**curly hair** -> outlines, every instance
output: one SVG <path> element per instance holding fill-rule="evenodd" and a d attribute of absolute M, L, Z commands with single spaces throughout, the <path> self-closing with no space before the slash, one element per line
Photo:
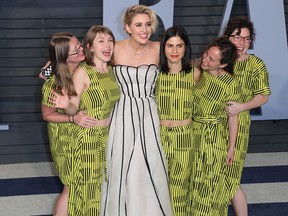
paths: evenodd
<path fill-rule="evenodd" d="M 231 19 L 227 24 L 224 30 L 223 36 L 229 37 L 237 28 L 238 32 L 237 31 L 236 35 L 240 35 L 241 33 L 241 29 L 246 28 L 248 29 L 250 33 L 251 40 L 252 42 L 255 38 L 255 35 L 253 23 L 246 18 L 244 17 L 236 17 L 238 18 Z"/>

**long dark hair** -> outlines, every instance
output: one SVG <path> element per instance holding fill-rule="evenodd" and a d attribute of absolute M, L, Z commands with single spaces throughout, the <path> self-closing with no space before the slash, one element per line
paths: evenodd
<path fill-rule="evenodd" d="M 172 37 L 178 36 L 184 41 L 185 45 L 185 53 L 183 58 L 182 59 L 182 71 L 186 71 L 184 72 L 187 73 L 191 72 L 192 67 L 191 65 L 191 61 L 192 51 L 190 41 L 187 33 L 183 26 L 174 26 L 169 28 L 168 28 L 165 33 L 161 42 L 160 51 L 160 62 L 161 72 L 168 74 L 169 70 L 166 54 L 165 56 L 165 47 L 167 40 L 168 40 Z"/>

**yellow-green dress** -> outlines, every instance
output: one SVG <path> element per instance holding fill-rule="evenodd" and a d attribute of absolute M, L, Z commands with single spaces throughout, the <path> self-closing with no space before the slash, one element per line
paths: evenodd
<path fill-rule="evenodd" d="M 229 138 L 228 117 L 224 110 L 227 101 L 240 101 L 241 89 L 239 83 L 229 74 L 217 76 L 212 75 L 204 70 L 201 77 L 194 90 L 193 129 L 194 137 L 195 159 L 193 162 L 193 172 L 191 180 L 193 186 L 192 195 L 193 199 L 192 202 L 191 215 L 196 216 L 224 216 L 228 214 L 228 207 L 230 200 L 228 191 L 231 184 L 228 180 L 229 173 L 228 166 L 226 162 L 227 158 L 227 153 L 229 146 Z"/>
<path fill-rule="evenodd" d="M 161 125 L 160 128 L 160 134 L 162 146 L 165 153 L 168 166 L 169 188 L 174 216 L 186 216 L 189 204 L 190 205 L 189 192 L 192 162 L 193 144 L 192 122 L 186 125 L 173 127 L 169 127 Z M 191 72 L 187 73 L 183 71 L 176 74 L 167 73 L 169 74 L 162 73 L 158 76 L 155 95 L 157 100 L 159 116 L 161 120 L 179 120 L 192 119 L 193 102 L 194 68 L 192 68 Z"/>
<path fill-rule="evenodd" d="M 73 166 L 73 181 L 69 189 L 69 215 L 94 216 L 100 215 L 100 208 L 101 186 L 102 182 L 107 174 L 105 171 L 106 163 L 106 144 L 108 136 L 108 131 L 109 127 L 103 127 L 97 126 L 90 128 L 86 128 L 76 125 L 74 129 L 74 142 L 75 142 Z M 81 66 L 87 73 L 90 80 L 89 88 L 82 93 L 80 101 L 79 110 L 86 110 L 88 116 L 94 117 L 99 120 L 109 118 L 114 105 L 120 97 L 120 91 L 117 84 L 111 67 L 109 67 L 108 73 L 101 73 L 85 63 L 84 62 Z"/>
<path fill-rule="evenodd" d="M 50 145 L 50 149 L 53 161 L 56 169 L 59 175 L 61 182 L 65 185 L 69 185 L 71 181 L 71 174 L 73 155 L 73 150 L 71 145 L 72 139 L 72 131 L 75 124 L 69 123 L 62 123 L 48 122 L 47 125 L 48 136 Z M 54 75 L 44 82 L 42 89 L 42 104 L 46 106 L 51 108 L 53 106 L 49 101 L 49 96 L 52 96 L 52 87 L 55 81 L 55 77 Z M 58 109 L 57 112 L 63 113 L 63 109 Z"/>
<path fill-rule="evenodd" d="M 248 58 L 243 61 L 237 62 L 234 65 L 234 71 L 233 75 L 240 83 L 242 90 L 241 99 L 239 100 L 243 103 L 251 100 L 256 94 L 270 95 L 271 93 L 268 80 L 268 72 L 264 63 L 260 58 L 254 55 L 250 55 Z M 230 198 L 232 199 L 234 195 L 240 184 L 240 182 L 244 165 L 244 162 L 248 148 L 250 125 L 251 123 L 249 110 L 239 113 L 239 126 L 237 139 L 234 156 L 234 160 L 230 169 L 231 177 L 230 181 L 234 181 L 233 186 L 231 190 Z"/>

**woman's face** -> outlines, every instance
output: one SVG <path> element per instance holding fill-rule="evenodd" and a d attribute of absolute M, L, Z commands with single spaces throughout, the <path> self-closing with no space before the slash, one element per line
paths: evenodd
<path fill-rule="evenodd" d="M 69 63 L 76 63 L 80 64 L 85 58 L 85 56 L 83 52 L 83 48 L 81 43 L 80 43 L 76 37 L 72 37 L 69 43 L 70 47 L 68 56 L 67 61 Z"/>
<path fill-rule="evenodd" d="M 202 57 L 201 68 L 210 71 L 214 71 L 220 69 L 222 65 L 221 66 L 220 60 L 221 62 L 221 52 L 218 47 L 214 46 L 212 46 L 204 53 Z"/>
<path fill-rule="evenodd" d="M 143 44 L 147 43 L 149 39 L 152 34 L 152 23 L 150 17 L 146 14 L 138 14 L 133 17 L 130 27 L 127 23 L 125 27 L 127 32 L 129 33 L 131 38 L 139 43 Z"/>
<path fill-rule="evenodd" d="M 95 38 L 93 42 L 93 44 L 91 48 L 91 51 L 94 52 L 94 62 L 97 66 L 97 63 L 108 62 L 111 60 L 111 57 L 113 53 L 114 45 L 113 37 L 111 35 L 104 33 L 98 33 Z"/>
<path fill-rule="evenodd" d="M 184 42 L 179 36 L 175 36 L 168 39 L 165 44 L 165 54 L 167 58 L 168 62 L 169 65 L 169 63 L 171 64 L 179 63 L 183 62 L 181 61 L 185 54 L 186 47 Z"/>
<path fill-rule="evenodd" d="M 229 37 L 229 40 L 235 45 L 237 49 L 238 59 L 242 57 L 246 54 L 251 44 L 251 37 L 250 32 L 248 28 L 242 28 L 241 31 L 240 35 L 237 35 L 238 31 L 238 29 L 235 29 Z"/>

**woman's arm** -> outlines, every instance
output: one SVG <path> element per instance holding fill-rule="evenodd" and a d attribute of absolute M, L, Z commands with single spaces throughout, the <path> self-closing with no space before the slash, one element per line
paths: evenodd
<path fill-rule="evenodd" d="M 87 89 L 90 83 L 90 82 L 89 78 L 87 74 L 82 68 L 79 68 L 74 72 L 73 77 L 73 81 L 75 90 L 77 94 L 78 95 L 74 96 L 69 97 L 63 90 L 62 93 L 63 95 L 58 94 L 54 91 L 53 90 L 53 95 L 49 100 L 53 105 L 54 103 L 54 108 L 57 108 L 64 109 L 64 112 L 70 115 L 72 115 L 76 113 L 78 109 L 80 102 L 82 92 Z"/>
<path fill-rule="evenodd" d="M 233 115 L 237 115 L 238 113 L 246 110 L 250 110 L 258 107 L 263 105 L 268 102 L 269 95 L 265 95 L 259 94 L 255 96 L 250 100 L 245 103 L 241 103 L 233 101 L 231 101 L 227 102 L 227 106 L 228 105 L 225 109 L 225 110 L 229 116 Z"/>
<path fill-rule="evenodd" d="M 200 78 L 201 74 L 200 69 L 198 67 L 194 67 L 194 84 L 197 84 Z"/>
<path fill-rule="evenodd" d="M 48 107 L 43 104 L 42 105 L 41 107 L 42 111 L 42 116 L 45 121 L 52 122 L 60 122 L 58 123 L 65 122 L 69 122 L 69 116 L 67 114 L 63 113 L 61 113 L 57 112 L 57 109 L 55 108 Z M 71 117 L 70 118 L 71 120 Z"/>
<path fill-rule="evenodd" d="M 80 126 L 88 128 L 99 124 L 98 120 L 94 118 L 87 116 L 87 114 L 85 111 L 81 111 L 78 113 L 74 115 L 70 115 L 63 113 L 58 112 L 57 109 L 48 107 L 43 104 L 42 105 L 42 116 L 45 121 L 59 123 L 64 123 L 68 122 L 73 123 Z"/>
<path fill-rule="evenodd" d="M 229 147 L 227 157 L 227 164 L 230 165 L 231 165 L 234 159 L 234 151 L 237 138 L 238 130 L 238 115 L 232 115 L 234 116 L 229 116 L 228 118 L 229 136 Z"/>

